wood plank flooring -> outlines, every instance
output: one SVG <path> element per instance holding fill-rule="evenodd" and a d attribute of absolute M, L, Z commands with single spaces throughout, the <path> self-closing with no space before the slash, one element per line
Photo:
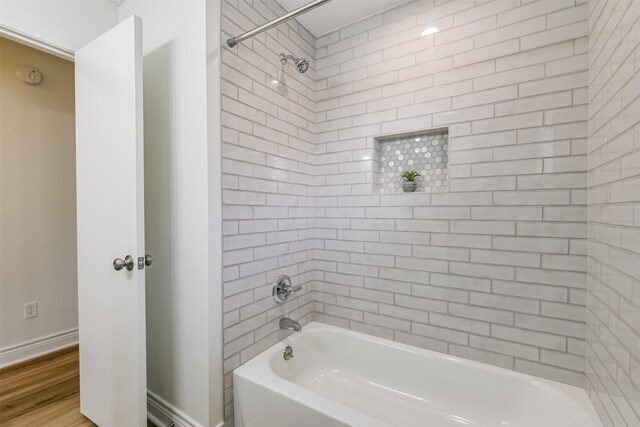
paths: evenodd
<path fill-rule="evenodd" d="M 79 388 L 79 361 L 78 346 L 73 346 L 29 361 L 11 366 L 0 370 L 0 423 L 1 427 L 34 426 L 68 427 L 75 426 L 91 427 L 96 425 L 80 413 Z"/>

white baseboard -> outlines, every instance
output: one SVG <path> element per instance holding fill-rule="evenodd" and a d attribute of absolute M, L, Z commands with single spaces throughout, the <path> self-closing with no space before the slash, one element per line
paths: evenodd
<path fill-rule="evenodd" d="M 21 362 L 58 350 L 74 345 L 78 343 L 78 328 L 68 330 L 9 347 L 0 350 L 0 368 L 12 365 Z"/>
<path fill-rule="evenodd" d="M 183 412 L 176 408 L 154 393 L 148 390 L 147 393 L 147 413 L 148 419 L 152 421 L 157 427 L 167 427 L 173 425 L 177 427 L 201 427 L 201 425 Z"/>

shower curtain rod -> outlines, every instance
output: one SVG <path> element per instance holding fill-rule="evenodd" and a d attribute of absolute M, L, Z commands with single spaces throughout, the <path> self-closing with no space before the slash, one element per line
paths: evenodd
<path fill-rule="evenodd" d="M 233 47 L 239 43 L 247 39 L 263 32 L 281 23 L 285 22 L 317 7 L 331 0 L 316 0 L 291 12 L 253 29 L 238 36 L 228 39 L 227 43 L 229 47 Z"/>

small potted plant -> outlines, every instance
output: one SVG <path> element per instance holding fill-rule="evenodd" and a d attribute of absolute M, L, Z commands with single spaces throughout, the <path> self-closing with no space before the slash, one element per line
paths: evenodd
<path fill-rule="evenodd" d="M 416 178 L 422 176 L 415 169 L 410 171 L 406 171 L 402 173 L 400 178 L 400 182 L 402 182 L 402 187 L 404 192 L 415 192 L 417 187 Z"/>

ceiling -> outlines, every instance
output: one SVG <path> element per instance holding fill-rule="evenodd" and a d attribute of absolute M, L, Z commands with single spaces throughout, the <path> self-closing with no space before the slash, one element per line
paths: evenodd
<path fill-rule="evenodd" d="M 320 37 L 340 28 L 344 27 L 355 22 L 376 14 L 382 11 L 390 9 L 400 4 L 407 2 L 409 0 L 330 0 L 330 1 L 312 10 L 297 17 L 297 20 L 316 37 Z M 292 11 L 310 3 L 313 0 L 277 0 L 288 12 Z M 121 5 L 127 0 L 107 0 L 117 6 Z"/>
<path fill-rule="evenodd" d="M 357 21 L 406 2 L 408 0 L 332 0 L 298 17 L 297 20 L 316 37 L 322 36 L 332 31 L 343 27 Z M 311 2 L 311 0 L 277 0 L 289 12 L 294 10 Z"/>

